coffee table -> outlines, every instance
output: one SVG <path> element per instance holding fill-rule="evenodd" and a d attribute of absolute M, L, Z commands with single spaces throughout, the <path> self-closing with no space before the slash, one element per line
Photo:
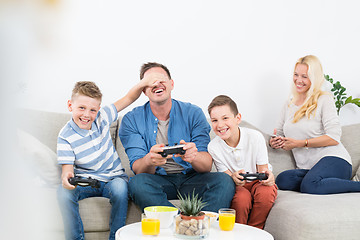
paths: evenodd
<path fill-rule="evenodd" d="M 234 229 L 231 231 L 224 231 L 220 230 L 218 222 L 211 223 L 210 232 L 206 240 L 216 240 L 223 239 L 230 240 L 234 239 L 249 240 L 257 240 L 255 239 L 264 240 L 274 240 L 273 236 L 267 232 L 263 230 L 243 224 L 239 224 L 235 223 Z M 116 240 L 139 240 L 143 239 L 147 240 L 151 239 L 170 240 L 179 239 L 174 236 L 171 228 L 164 229 L 160 229 L 160 234 L 157 236 L 150 236 L 142 235 L 141 228 L 141 222 L 131 224 L 127 225 L 121 228 L 116 232 L 115 237 Z"/>

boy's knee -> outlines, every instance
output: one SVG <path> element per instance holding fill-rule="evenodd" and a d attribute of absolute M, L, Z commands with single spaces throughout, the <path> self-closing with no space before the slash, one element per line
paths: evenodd
<path fill-rule="evenodd" d="M 265 204 L 268 203 L 274 203 L 277 195 L 276 187 L 274 186 L 263 186 L 260 191 L 257 192 L 254 197 L 254 201 L 259 202 L 261 202 Z"/>
<path fill-rule="evenodd" d="M 75 190 L 69 190 L 64 188 L 60 185 L 57 190 L 57 198 L 59 202 L 65 202 L 70 201 L 74 199 L 74 193 L 73 191 Z"/>
<path fill-rule="evenodd" d="M 232 200 L 232 205 L 239 207 L 246 208 L 251 208 L 252 202 L 252 197 L 249 191 L 246 189 L 242 187 L 242 188 L 240 191 L 239 188 L 238 186 L 235 194 Z"/>
<path fill-rule="evenodd" d="M 123 179 L 121 178 L 119 178 L 115 180 L 112 180 L 110 188 L 113 195 L 116 196 L 127 196 L 128 192 L 128 186 L 127 182 Z"/>

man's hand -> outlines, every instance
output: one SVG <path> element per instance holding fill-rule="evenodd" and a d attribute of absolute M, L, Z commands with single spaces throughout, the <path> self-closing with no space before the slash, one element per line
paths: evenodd
<path fill-rule="evenodd" d="M 156 168 L 158 166 L 164 165 L 167 161 L 166 158 L 170 158 L 173 156 L 171 155 L 170 155 L 165 158 L 164 158 L 158 153 L 163 151 L 162 148 L 166 145 L 162 144 L 157 144 L 153 146 L 152 146 L 149 153 L 144 156 L 144 157 L 139 159 L 133 162 L 132 169 L 136 174 L 143 173 L 155 174 Z"/>
<path fill-rule="evenodd" d="M 181 140 L 180 143 L 186 145 L 182 148 L 186 151 L 184 155 L 176 154 L 175 153 L 174 157 L 180 157 L 185 161 L 191 164 L 196 158 L 198 154 L 198 150 L 195 143 L 191 142 L 187 143 L 183 140 Z"/>
<path fill-rule="evenodd" d="M 153 166 L 159 166 L 163 165 L 168 161 L 165 159 L 173 157 L 171 156 L 173 155 L 169 155 L 165 158 L 160 155 L 159 152 L 163 152 L 162 147 L 166 146 L 163 144 L 157 144 L 151 147 L 149 154 L 148 152 L 147 163 L 147 164 Z"/>

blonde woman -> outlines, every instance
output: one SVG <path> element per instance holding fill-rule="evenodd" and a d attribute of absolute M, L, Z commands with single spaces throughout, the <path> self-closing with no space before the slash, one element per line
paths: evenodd
<path fill-rule="evenodd" d="M 360 192 L 360 182 L 355 182 L 350 180 L 352 169 L 351 157 L 340 141 L 341 133 L 341 128 L 337 114 L 333 97 L 330 93 L 321 90 L 324 80 L 324 76 L 321 64 L 317 57 L 309 55 L 299 59 L 295 64 L 292 89 L 292 96 L 283 109 L 278 126 L 274 131 L 274 136 L 270 139 L 269 143 L 272 148 L 278 149 L 291 150 L 295 158 L 297 169 L 289 170 L 283 172 L 279 174 L 276 180 L 279 189 L 297 191 L 314 194 L 329 194 L 349 192 Z"/>

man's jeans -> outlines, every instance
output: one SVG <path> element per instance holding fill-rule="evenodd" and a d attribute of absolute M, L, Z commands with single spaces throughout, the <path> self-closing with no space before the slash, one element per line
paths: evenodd
<path fill-rule="evenodd" d="M 162 175 L 142 173 L 132 177 L 129 183 L 129 191 L 133 200 L 142 210 L 148 206 L 154 206 L 158 205 L 163 206 L 174 206 L 167 200 L 177 199 L 178 192 L 183 196 L 193 193 L 193 189 L 207 204 L 203 210 L 213 211 L 216 212 L 221 208 L 229 208 L 235 191 L 235 186 L 233 180 L 228 174 L 220 172 L 202 173 L 193 172 L 185 175 L 181 173 L 177 174 Z"/>
<path fill-rule="evenodd" d="M 116 178 L 107 183 L 101 182 L 101 188 L 93 188 L 89 186 L 85 187 L 78 186 L 73 190 L 67 190 L 60 185 L 58 189 L 58 200 L 63 218 L 66 239 L 68 240 L 79 239 L 84 240 L 84 231 L 82 221 L 79 212 L 79 206 L 78 201 L 90 197 L 104 197 L 109 198 L 112 207 L 109 225 L 110 225 L 110 234 L 109 239 L 115 239 L 115 234 L 118 229 L 125 225 L 128 205 L 128 189 L 127 182 L 121 178 Z"/>

